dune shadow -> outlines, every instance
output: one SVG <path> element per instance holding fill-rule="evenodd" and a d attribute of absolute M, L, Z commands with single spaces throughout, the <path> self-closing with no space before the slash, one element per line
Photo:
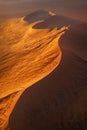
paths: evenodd
<path fill-rule="evenodd" d="M 76 20 L 75 20 L 67 17 L 55 15 L 56 16 L 52 16 L 44 20 L 44 21 L 33 26 L 34 29 L 41 29 L 52 28 L 56 27 L 59 28 L 63 26 L 68 26 L 72 24 L 81 23 L 83 22 Z"/>
<path fill-rule="evenodd" d="M 63 50 L 64 49 L 69 51 L 72 52 L 86 61 L 87 61 L 87 24 L 74 24 L 76 25 L 71 25 L 69 28 L 69 30 L 66 30 L 65 34 L 61 37 L 59 41 L 60 45 L 60 46 L 62 49 Z"/>

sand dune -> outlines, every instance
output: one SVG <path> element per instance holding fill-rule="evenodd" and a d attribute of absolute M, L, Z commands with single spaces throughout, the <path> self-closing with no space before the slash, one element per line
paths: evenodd
<path fill-rule="evenodd" d="M 68 130 L 66 129 L 73 130 L 85 130 L 87 127 L 87 101 L 86 103 L 87 97 L 87 62 L 83 59 L 85 59 L 82 55 L 82 51 L 81 53 L 81 57 L 79 52 L 78 55 L 73 52 L 73 49 L 78 46 L 78 40 L 80 43 L 80 47 L 79 48 L 84 44 L 79 41 L 81 40 L 77 32 L 76 39 L 74 38 L 74 48 L 70 48 L 70 44 L 72 45 L 72 41 L 70 42 L 70 36 L 69 34 L 67 39 L 67 31 L 61 38 L 59 41 L 60 46 L 62 49 L 63 56 L 60 64 L 52 73 L 45 78 L 26 90 L 21 97 L 13 111 L 10 117 L 10 124 L 11 130 L 17 130 L 21 129 L 22 130 L 26 129 L 33 130 L 45 130 Z M 83 25 L 79 25 L 79 32 L 80 36 L 82 31 L 83 33 Z M 73 30 L 73 26 L 71 26 L 69 32 L 73 31 L 72 36 L 73 38 L 74 36 L 75 30 Z M 62 41 L 63 39 L 63 37 L 65 41 L 66 37 L 68 42 Z M 77 28 L 74 29 L 78 30 L 78 25 L 74 27 L 77 27 Z M 85 40 L 84 43 L 85 44 L 87 40 Z M 67 48 L 65 48 L 65 43 L 66 45 Z M 85 50 L 85 46 L 83 47 Z"/>
<path fill-rule="evenodd" d="M 76 113 L 72 112 L 74 115 L 73 119 L 77 122 L 77 117 L 79 114 L 76 110 L 77 106 L 75 105 L 74 98 L 78 104 L 80 108 L 80 100 L 86 100 L 86 88 L 87 84 L 86 79 L 87 78 L 86 71 L 86 51 L 84 51 L 84 47 L 81 41 L 78 53 L 76 48 L 80 40 L 78 37 L 80 36 L 84 37 L 84 46 L 87 40 L 86 37 L 86 29 L 84 33 L 84 28 L 87 27 L 86 24 L 82 25 L 74 25 L 81 22 L 77 21 L 57 15 L 51 12 L 41 11 L 37 11 L 22 18 L 10 19 L 0 24 L 0 111 L 0 129 L 3 130 L 9 129 L 7 125 L 8 123 L 8 119 L 18 99 L 23 92 L 26 88 L 30 87 L 23 95 L 19 101 L 12 114 L 10 118 L 10 126 L 11 130 L 38 129 L 45 129 L 49 130 L 56 125 L 55 130 L 61 126 L 60 124 L 61 120 L 65 128 L 67 128 L 67 123 L 70 118 L 71 114 L 70 114 L 72 106 L 73 106 Z M 61 116 L 63 119 L 60 120 L 60 116 L 57 115 L 65 109 L 67 109 Z M 84 111 L 84 106 L 83 106 L 82 112 L 82 117 L 85 118 L 84 114 L 86 111 L 86 107 Z M 67 115 L 67 111 L 69 108 L 69 115 L 64 117 L 64 114 Z M 79 95 L 73 96 L 71 97 L 75 93 L 82 93 Z M 38 109 L 40 109 L 40 115 L 37 116 L 38 112 Z M 42 120 L 41 126 L 37 124 Z M 70 44 L 75 46 L 71 48 L 69 46 Z M 29 120 L 27 120 L 27 114 L 29 114 Z M 21 105 L 22 105 L 23 111 L 17 109 L 21 109 Z M 28 102 L 32 106 L 28 107 Z M 68 101 L 69 96 L 72 98 Z M 68 104 L 72 101 L 72 105 Z M 73 27 L 69 25 L 74 24 Z M 72 36 L 71 41 L 69 38 Z M 21 99 L 24 103 L 22 104 Z M 34 113 L 36 115 L 31 115 Z M 35 117 L 35 122 L 33 117 Z M 73 37 L 74 41 L 72 42 Z M 66 103 L 64 106 L 64 102 Z M 86 102 L 84 105 L 86 106 Z M 53 113 L 51 116 L 51 112 Z M 46 120 L 50 120 L 49 122 Z M 40 79 L 45 78 L 42 80 Z M 53 126 L 49 125 L 52 124 Z M 18 120 L 21 119 L 21 121 Z M 63 96 L 65 97 L 60 97 Z M 47 115 L 48 112 L 48 117 Z M 15 119 L 14 117 L 15 114 Z M 58 117 L 58 122 L 57 120 Z M 74 50 L 75 47 L 75 51 Z"/>

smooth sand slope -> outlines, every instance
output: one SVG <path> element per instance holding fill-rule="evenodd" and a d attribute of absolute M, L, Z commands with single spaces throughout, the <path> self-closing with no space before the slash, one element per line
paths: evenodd
<path fill-rule="evenodd" d="M 63 107 L 64 108 L 68 108 L 71 112 L 71 104 L 69 107 L 69 103 L 72 99 L 74 105 L 74 101 L 71 97 L 71 100 L 67 100 L 65 95 L 71 96 L 71 91 L 74 91 L 75 88 L 82 88 L 85 86 L 84 90 L 86 89 L 86 61 L 82 52 L 78 54 L 68 48 L 68 43 L 72 43 L 72 39 L 71 42 L 63 42 L 63 39 L 66 39 L 66 34 L 72 30 L 69 25 L 73 24 L 82 23 L 78 21 L 75 21 L 71 19 L 57 16 L 53 13 L 40 10 L 24 17 L 15 19 L 11 19 L 4 22 L 0 24 L 0 129 L 3 130 L 9 129 L 8 124 L 8 119 L 18 99 L 23 92 L 26 88 L 30 87 L 30 89 L 25 92 L 15 108 L 10 118 L 10 123 L 9 123 L 11 130 L 25 130 L 29 129 L 33 130 L 37 129 L 44 129 L 48 130 L 53 129 L 55 123 L 57 128 L 61 126 L 60 123 L 60 116 L 58 116 L 58 112 L 61 113 L 60 110 L 64 111 Z M 69 120 L 69 116 L 64 116 L 65 112 L 67 114 L 66 110 L 62 115 L 63 121 L 62 119 L 63 125 L 65 119 Z M 77 46 L 77 40 L 79 36 L 78 34 L 76 38 L 72 32 L 71 34 L 73 38 L 74 36 L 74 41 Z M 46 76 L 52 72 L 49 76 L 44 79 L 31 87 L 30 86 L 40 80 Z M 65 100 L 61 100 L 61 93 L 63 92 L 65 96 Z M 59 108 L 53 104 L 55 98 Z M 57 88 L 59 93 L 60 98 L 57 97 L 56 93 Z M 86 100 L 86 97 L 82 98 L 81 94 L 81 100 Z M 38 113 L 38 117 L 31 114 Z M 43 97 L 44 96 L 45 103 L 43 106 Z M 37 111 L 39 107 L 40 111 L 41 115 Z M 64 47 L 65 43 L 68 49 L 68 50 Z M 64 38 L 60 37 L 65 33 Z M 82 35 L 86 38 L 86 33 Z M 87 39 L 84 39 L 85 44 L 87 41 Z M 38 122 L 42 121 L 40 126 Z M 30 108 L 27 103 L 31 104 Z M 20 110 L 22 105 L 23 111 Z M 76 122 L 78 113 L 77 114 L 75 120 Z M 29 118 L 25 117 L 29 114 Z M 34 116 L 38 121 L 34 120 Z M 83 28 L 87 27 L 85 24 Z M 56 68 L 56 69 L 53 73 L 52 71 Z M 74 100 L 77 98 L 73 96 Z M 77 31 L 71 31 L 75 33 Z M 83 53 L 84 51 L 84 45 L 83 47 Z M 29 97 L 26 97 L 27 93 Z M 66 102 L 65 106 L 63 102 Z M 59 47 L 59 42 L 60 44 L 61 47 Z M 83 26 L 82 24 L 78 26 Z M 76 46 L 72 49 L 74 50 Z M 60 60 L 61 64 L 59 66 Z M 79 96 L 77 102 L 79 101 Z M 76 110 L 76 105 L 74 109 Z M 42 117 L 44 113 L 44 118 Z M 44 25 L 41 24 L 44 22 Z M 70 37 L 70 34 L 67 35 Z M 53 120 L 50 119 L 53 117 Z M 53 127 L 50 126 L 53 124 Z M 51 116 L 51 112 L 53 113 Z M 49 113 L 47 117 L 47 113 Z M 29 122 L 31 122 L 30 124 L 29 126 Z M 22 104 L 21 99 L 23 102 Z M 49 20 L 47 20 L 50 19 L 50 23 Z M 67 122 L 64 123 L 67 124 Z M 62 61 L 61 59 L 62 56 Z M 39 91 L 40 88 L 40 93 Z M 37 123 L 35 124 L 32 123 Z M 83 32 L 84 33 L 84 29 Z"/>

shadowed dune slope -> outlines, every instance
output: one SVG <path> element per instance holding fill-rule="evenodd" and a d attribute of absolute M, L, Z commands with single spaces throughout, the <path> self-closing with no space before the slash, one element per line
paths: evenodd
<path fill-rule="evenodd" d="M 78 24 L 70 26 L 69 31 L 68 29 L 62 37 L 61 37 L 59 41 L 60 43 L 61 48 L 68 50 L 71 52 L 75 53 L 77 55 L 86 61 L 87 61 L 87 24 Z"/>
<path fill-rule="evenodd" d="M 40 23 L 37 24 L 33 26 L 33 28 L 38 29 L 50 28 L 54 27 L 52 28 L 57 27 L 59 28 L 63 26 L 68 26 L 72 24 L 80 23 L 84 23 L 83 22 L 76 20 L 66 17 L 57 15 L 52 16 L 54 17 L 50 17 L 46 19 Z"/>
<path fill-rule="evenodd" d="M 85 55 L 86 53 L 85 49 L 87 49 L 86 47 L 87 41 L 86 37 L 87 31 L 85 28 L 87 25 L 73 25 L 75 26 L 70 26 L 69 30 L 63 35 L 59 41 L 59 43 L 63 53 L 61 62 L 59 66 L 49 75 L 37 83 L 33 85 L 25 91 L 19 100 L 10 117 L 9 123 L 10 125 L 11 130 L 25 130 L 23 129 L 30 130 L 81 130 L 86 130 L 87 128 L 87 64 Z M 80 41 L 82 37 L 85 37 L 81 40 L 84 42 Z"/>

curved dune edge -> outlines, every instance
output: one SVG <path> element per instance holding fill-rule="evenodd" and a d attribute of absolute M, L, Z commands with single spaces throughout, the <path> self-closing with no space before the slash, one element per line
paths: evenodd
<path fill-rule="evenodd" d="M 38 30 L 32 29 L 32 26 L 37 23 L 29 24 L 25 22 L 21 19 L 11 19 L 13 20 L 9 20 L 4 23 L 0 25 L 1 30 L 0 35 L 1 33 L 0 42 L 1 40 L 0 56 L 1 54 L 0 61 L 1 65 L 0 66 L 0 72 L 1 70 L 0 77 L 0 105 L 1 109 L 0 114 L 0 129 L 3 130 L 8 129 L 6 127 L 8 123 L 8 119 L 16 103 L 20 96 L 26 88 L 30 86 L 43 78 L 53 71 L 59 64 L 61 60 L 62 52 L 59 46 L 58 45 L 58 41 L 60 38 L 64 33 L 67 28 L 68 27 L 63 27 L 59 29 L 56 28 L 52 29 L 40 29 Z"/>

